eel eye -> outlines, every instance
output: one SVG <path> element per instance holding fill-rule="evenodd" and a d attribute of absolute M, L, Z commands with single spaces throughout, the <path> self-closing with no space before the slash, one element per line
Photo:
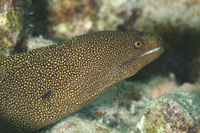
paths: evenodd
<path fill-rule="evenodd" d="M 141 48 L 143 45 L 143 41 L 140 39 L 136 39 L 134 42 L 135 49 L 136 48 Z"/>

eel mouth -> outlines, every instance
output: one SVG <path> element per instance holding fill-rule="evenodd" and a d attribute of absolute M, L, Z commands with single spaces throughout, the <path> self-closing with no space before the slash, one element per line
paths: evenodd
<path fill-rule="evenodd" d="M 164 49 L 164 48 L 160 46 L 161 47 L 157 47 L 150 50 L 144 53 L 137 58 L 140 58 L 144 56 L 152 54 L 156 54 L 156 53 L 160 55 L 161 54 L 163 53 Z"/>
<path fill-rule="evenodd" d="M 150 50 L 135 58 L 130 58 L 130 59 L 126 61 L 117 68 L 117 69 L 122 68 L 125 66 L 134 62 L 137 62 L 139 60 L 143 60 L 141 59 L 145 57 L 145 56 L 149 56 L 147 57 L 146 57 L 146 61 L 141 63 L 142 64 L 144 64 L 139 66 L 144 66 L 157 58 L 164 52 L 164 48 L 160 46 L 155 48 L 154 48 Z"/>

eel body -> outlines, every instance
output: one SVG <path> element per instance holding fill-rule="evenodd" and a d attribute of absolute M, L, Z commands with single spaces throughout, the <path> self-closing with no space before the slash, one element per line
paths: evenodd
<path fill-rule="evenodd" d="M 146 65 L 161 55 L 163 51 L 162 44 L 162 39 L 158 36 L 151 33 L 135 31 L 136 32 L 124 32 L 105 31 L 90 33 L 73 38 L 63 43 L 37 49 L 24 53 L 14 55 L 0 59 L 0 99 L 1 103 L 0 114 L 0 131 L 4 133 L 31 132 L 57 121 L 63 117 L 73 112 L 78 110 L 105 92 L 111 86 L 117 82 L 133 75 L 139 70 Z"/>

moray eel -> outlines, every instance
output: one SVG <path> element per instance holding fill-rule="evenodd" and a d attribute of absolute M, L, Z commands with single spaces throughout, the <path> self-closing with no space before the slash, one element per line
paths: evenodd
<path fill-rule="evenodd" d="M 161 55 L 164 49 L 161 46 L 163 41 L 159 36 L 151 33 L 135 31 L 122 32 L 108 31 L 90 33 L 73 38 L 63 43 L 33 50 L 26 53 L 21 53 L 0 59 L 0 98 L 1 102 L 0 119 L 0 131 L 4 133 L 31 132 L 57 121 L 67 115 L 78 110 L 105 92 L 111 86 L 117 82 L 133 75 L 139 70 L 146 65 Z"/>

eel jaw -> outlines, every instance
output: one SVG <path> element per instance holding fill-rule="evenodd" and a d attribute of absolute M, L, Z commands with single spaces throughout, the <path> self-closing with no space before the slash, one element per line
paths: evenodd
<path fill-rule="evenodd" d="M 144 53 L 137 58 L 139 58 L 144 56 L 147 55 L 151 54 L 158 51 L 162 49 L 162 47 L 157 47 L 155 48 L 150 50 Z"/>

